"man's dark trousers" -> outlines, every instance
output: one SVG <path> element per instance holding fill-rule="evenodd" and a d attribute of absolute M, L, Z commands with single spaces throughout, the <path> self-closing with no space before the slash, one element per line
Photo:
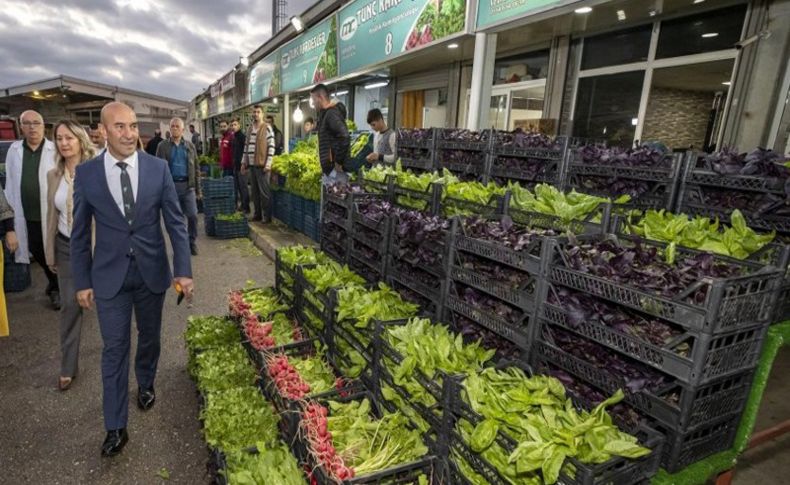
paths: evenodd
<path fill-rule="evenodd" d="M 139 388 L 147 389 L 153 388 L 160 351 L 160 338 L 162 315 L 165 293 L 152 293 L 145 284 L 133 256 L 120 292 L 112 298 L 96 298 L 96 305 L 100 328 L 104 344 L 102 355 L 103 405 L 105 426 L 108 431 L 127 427 L 128 409 L 128 382 L 131 339 L 131 321 L 133 310 L 136 319 L 138 335 L 138 342 L 135 360 L 135 374 Z"/>
<path fill-rule="evenodd" d="M 175 182 L 175 185 L 181 209 L 187 219 L 188 232 L 190 245 L 191 244 L 195 243 L 197 236 L 198 214 L 195 189 L 189 187 L 187 182 Z"/>
<path fill-rule="evenodd" d="M 254 209 L 253 220 L 263 220 L 263 222 L 271 222 L 273 209 L 272 204 L 272 191 L 270 185 L 270 172 L 265 171 L 262 167 L 250 167 L 252 198 Z"/>

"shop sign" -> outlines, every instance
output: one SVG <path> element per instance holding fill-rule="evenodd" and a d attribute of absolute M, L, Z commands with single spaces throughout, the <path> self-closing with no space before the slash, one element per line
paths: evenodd
<path fill-rule="evenodd" d="M 202 120 L 208 118 L 208 99 L 204 98 L 200 102 L 197 107 L 197 117 Z"/>
<path fill-rule="evenodd" d="M 249 81 L 249 102 L 253 103 L 279 95 L 280 87 L 279 51 L 269 55 L 256 63 L 250 68 Z"/>
<path fill-rule="evenodd" d="M 341 9 L 338 14 L 339 28 L 340 74 L 345 75 L 397 56 L 407 51 L 413 51 L 446 37 L 464 31 L 466 14 L 466 2 L 462 0 L 355 0 Z"/>
<path fill-rule="evenodd" d="M 231 89 L 235 88 L 235 77 L 236 73 L 235 71 L 231 71 L 222 78 L 221 78 L 219 82 L 220 88 L 220 93 L 224 93 Z"/>
<path fill-rule="evenodd" d="M 316 25 L 294 40 L 285 45 L 280 51 L 280 72 L 283 93 L 293 91 L 334 78 L 338 75 L 337 58 L 337 27 L 336 18 L 333 14 L 331 17 Z"/>
<path fill-rule="evenodd" d="M 497 24 L 520 17 L 536 14 L 553 8 L 566 5 L 580 1 L 581 0 L 479 0 L 476 21 L 476 29 L 479 30 Z"/>

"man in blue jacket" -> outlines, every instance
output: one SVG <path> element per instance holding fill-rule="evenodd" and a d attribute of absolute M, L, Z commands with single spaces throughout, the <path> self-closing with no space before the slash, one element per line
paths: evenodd
<path fill-rule="evenodd" d="M 101 450 L 103 456 L 112 456 L 121 452 L 127 441 L 128 389 L 131 319 L 134 309 L 138 333 L 135 373 L 138 385 L 137 403 L 142 410 L 149 410 L 155 403 L 154 381 L 160 350 L 160 333 L 165 292 L 173 284 L 180 288 L 188 299 L 193 293 L 189 240 L 174 183 L 166 162 L 137 150 L 139 133 L 136 115 L 127 105 L 113 101 L 102 108 L 101 121 L 107 135 L 107 151 L 77 167 L 74 185 L 73 222 L 71 240 L 71 261 L 78 302 L 83 308 L 90 309 L 95 301 L 104 348 L 102 352 L 103 412 L 107 435 Z M 173 248 L 173 280 L 171 275 L 161 223 L 162 217 Z"/>

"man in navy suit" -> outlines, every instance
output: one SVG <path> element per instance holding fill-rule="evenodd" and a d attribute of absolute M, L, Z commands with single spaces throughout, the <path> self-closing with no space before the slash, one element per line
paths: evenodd
<path fill-rule="evenodd" d="M 78 302 L 83 308 L 90 309 L 95 301 L 104 346 L 102 354 L 103 410 L 107 435 L 102 447 L 102 456 L 112 456 L 121 452 L 127 441 L 128 383 L 132 311 L 136 316 L 138 343 L 135 359 L 135 372 L 138 385 L 138 407 L 149 410 L 155 402 L 154 381 L 160 350 L 160 333 L 165 292 L 172 284 L 180 286 L 186 297 L 191 298 L 193 290 L 191 271 L 189 239 L 172 177 L 164 161 L 137 150 L 139 133 L 136 115 L 127 105 L 112 101 L 101 110 L 101 121 L 107 136 L 107 149 L 97 157 L 77 167 L 74 185 L 73 225 L 71 239 L 71 257 Z M 163 217 L 173 250 L 173 280 L 171 275 L 161 223 Z"/>

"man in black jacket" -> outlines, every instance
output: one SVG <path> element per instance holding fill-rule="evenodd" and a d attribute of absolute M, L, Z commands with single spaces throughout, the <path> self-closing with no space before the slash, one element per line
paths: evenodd
<path fill-rule="evenodd" d="M 156 156 L 157 150 L 159 145 L 163 140 L 161 134 L 161 130 L 157 128 L 155 131 L 154 137 L 149 140 L 145 148 L 145 151 L 152 156 Z"/>
<path fill-rule="evenodd" d="M 317 129 L 319 144 L 319 157 L 323 174 L 322 181 L 324 185 L 328 185 L 340 182 L 348 182 L 348 176 L 345 172 L 344 168 L 349 156 L 350 142 L 350 136 L 346 124 L 346 107 L 341 103 L 331 101 L 327 87 L 323 84 L 318 84 L 311 91 L 311 97 L 318 112 L 318 125 Z"/>
<path fill-rule="evenodd" d="M 283 133 L 277 126 L 276 128 L 274 117 L 269 114 L 266 118 L 267 122 L 272 128 L 275 138 L 275 155 L 281 155 L 284 150 L 284 138 Z"/>
<path fill-rule="evenodd" d="M 245 134 L 241 129 L 240 120 L 236 117 L 231 123 L 231 128 L 234 133 L 233 144 L 234 177 L 236 200 L 236 204 L 240 211 L 246 214 L 250 212 L 250 206 L 247 171 L 242 168 L 242 161 L 244 153 L 246 138 Z"/>

